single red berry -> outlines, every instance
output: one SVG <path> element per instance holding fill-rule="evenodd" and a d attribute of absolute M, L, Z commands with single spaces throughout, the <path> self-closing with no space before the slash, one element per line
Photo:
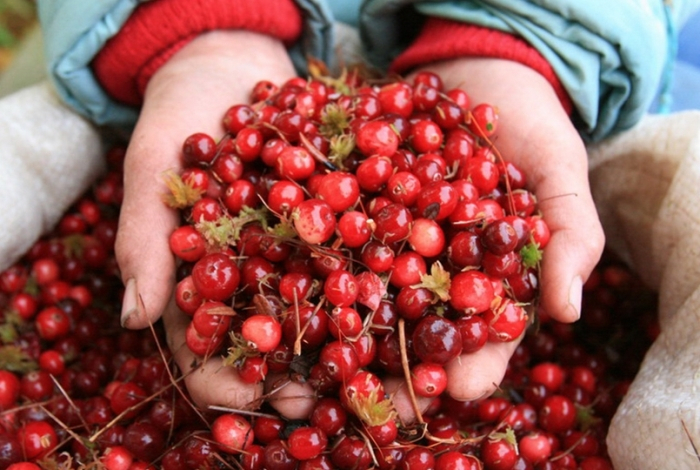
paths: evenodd
<path fill-rule="evenodd" d="M 20 427 L 17 431 L 17 435 L 22 447 L 25 457 L 30 460 L 39 459 L 45 456 L 57 447 L 58 443 L 58 438 L 55 430 L 52 425 L 47 422 L 42 420 L 28 422 Z"/>
<path fill-rule="evenodd" d="M 337 307 L 350 307 L 355 301 L 358 294 L 358 286 L 354 275 L 348 271 L 344 270 L 337 270 L 330 273 L 324 282 L 324 293 L 328 301 L 333 305 Z"/>
<path fill-rule="evenodd" d="M 475 270 L 471 270 L 458 273 L 458 274 L 452 277 L 449 291 L 451 304 L 456 310 L 474 314 L 482 313 L 489 309 L 494 298 L 494 293 L 493 286 L 490 279 L 484 274 Z"/>
<path fill-rule="evenodd" d="M 447 375 L 442 365 L 423 362 L 415 365 L 411 370 L 411 379 L 414 390 L 418 395 L 425 397 L 435 397 L 440 395 L 447 387 Z"/>
<path fill-rule="evenodd" d="M 255 314 L 245 319 L 241 328 L 241 334 L 245 340 L 256 348 L 259 352 L 264 353 L 270 352 L 276 348 L 280 342 L 282 337 L 282 327 L 278 320 L 269 315 L 261 314 Z"/>
<path fill-rule="evenodd" d="M 412 335 L 413 345 L 413 350 L 418 357 L 424 362 L 430 362 L 438 364 L 445 364 L 459 355 L 462 349 L 461 336 L 454 323 L 447 319 L 434 315 L 428 315 L 421 320 L 416 327 Z"/>
<path fill-rule="evenodd" d="M 545 398 L 539 412 L 539 423 L 543 430 L 553 433 L 561 433 L 573 428 L 576 422 L 576 408 L 574 404 L 569 398 L 556 394 Z"/>
<path fill-rule="evenodd" d="M 509 298 L 503 298 L 498 305 L 493 306 L 483 313 L 483 317 L 489 326 L 489 340 L 497 342 L 506 342 L 515 340 L 525 331 L 528 321 L 528 316 L 525 310 L 521 305 Z"/>
<path fill-rule="evenodd" d="M 16 405 L 20 394 L 20 379 L 12 372 L 5 370 L 0 370 L 0 411 L 8 410 Z"/>
<path fill-rule="evenodd" d="M 360 187 L 356 176 L 350 173 L 335 171 L 325 175 L 321 178 L 317 192 L 316 197 L 325 201 L 330 205 L 335 212 L 342 212 L 354 206 L 358 200 L 360 193 Z"/>
<path fill-rule="evenodd" d="M 179 258 L 188 262 L 195 262 L 201 258 L 206 252 L 206 243 L 203 236 L 191 225 L 184 225 L 175 229 L 170 236 L 169 243 L 172 252 Z"/>
<path fill-rule="evenodd" d="M 483 103 L 475 106 L 471 112 L 471 119 L 467 124 L 470 130 L 476 135 L 480 137 L 491 137 L 497 131 L 498 125 L 498 114 L 496 109 L 492 106 L 488 104 Z"/>
<path fill-rule="evenodd" d="M 424 218 L 416 218 L 413 223 L 410 234 L 407 241 L 413 250 L 420 255 L 426 258 L 436 257 L 443 252 L 445 244 L 445 235 L 440 225 L 435 220 Z"/>
<path fill-rule="evenodd" d="M 328 203 L 319 199 L 314 198 L 306 200 L 299 204 L 294 212 L 293 217 L 294 227 L 301 239 L 305 242 L 314 245 L 322 244 L 327 241 L 333 236 L 336 226 L 336 221 L 333 209 Z"/>
<path fill-rule="evenodd" d="M 290 454 L 298 460 L 309 460 L 317 457 L 327 448 L 328 440 L 324 431 L 319 428 L 312 426 L 303 426 L 297 428 L 291 432 L 287 439 L 287 444 Z"/>
<path fill-rule="evenodd" d="M 237 454 L 245 450 L 254 440 L 254 436 L 250 422 L 241 415 L 232 413 L 222 415 L 215 419 L 212 425 L 212 436 L 221 451 L 231 454 Z"/>
<path fill-rule="evenodd" d="M 515 445 L 505 438 L 499 437 L 488 437 L 482 441 L 481 448 L 481 456 L 486 470 L 512 470 L 518 459 L 518 455 Z"/>
<path fill-rule="evenodd" d="M 182 148 L 184 159 L 184 163 L 187 165 L 207 165 L 211 163 L 215 156 L 216 150 L 216 143 L 212 137 L 205 133 L 196 133 L 187 137 L 184 142 Z"/>
<path fill-rule="evenodd" d="M 397 151 L 399 143 L 399 138 L 388 123 L 384 121 L 379 120 L 368 122 L 361 128 L 356 137 L 356 144 L 358 148 L 365 156 L 370 157 L 376 155 L 389 157 Z"/>
<path fill-rule="evenodd" d="M 195 288 L 200 295 L 208 300 L 223 301 L 232 296 L 239 284 L 240 280 L 240 272 L 235 262 L 228 255 L 221 253 L 211 253 L 201 258 L 194 266 L 192 270 L 192 278 Z"/>

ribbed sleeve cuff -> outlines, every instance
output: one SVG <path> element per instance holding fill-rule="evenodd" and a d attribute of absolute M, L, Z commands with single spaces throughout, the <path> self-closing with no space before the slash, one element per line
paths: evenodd
<path fill-rule="evenodd" d="M 137 8 L 124 25 L 118 35 L 109 40 L 93 61 L 92 68 L 97 78 L 105 89 L 114 99 L 129 105 L 137 106 L 141 104 L 145 88 L 152 75 L 179 50 L 200 34 L 207 31 L 229 29 L 244 29 L 273 36 L 288 44 L 295 42 L 302 33 L 302 17 L 293 0 L 237 0 L 158 0 L 144 3 Z"/>
<path fill-rule="evenodd" d="M 414 42 L 392 62 L 391 70 L 398 73 L 405 73 L 414 68 L 434 62 L 468 56 L 498 58 L 510 60 L 526 65 L 541 74 L 551 85 L 565 110 L 570 114 L 573 108 L 570 98 L 557 77 L 552 67 L 538 51 L 520 38 L 500 31 L 438 18 L 430 18 L 426 22 L 421 32 Z"/>

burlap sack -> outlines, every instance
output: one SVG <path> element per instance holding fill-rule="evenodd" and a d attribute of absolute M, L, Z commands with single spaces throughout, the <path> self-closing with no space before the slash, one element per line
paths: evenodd
<path fill-rule="evenodd" d="M 23 89 L 0 99 L 0 201 L 2 205 L 0 212 L 0 270 L 5 269 L 26 252 L 39 237 L 53 227 L 65 211 L 97 177 L 104 167 L 104 161 L 100 135 L 94 126 L 63 104 L 47 81 Z"/>
<path fill-rule="evenodd" d="M 607 440 L 610 454 L 616 470 L 700 469 L 700 412 L 700 237 L 700 112 L 685 112 L 666 116 L 648 116 L 634 129 L 590 149 L 591 185 L 610 248 L 622 256 L 648 285 L 659 292 L 659 312 L 661 333 L 646 356 L 640 371 L 612 422 Z"/>

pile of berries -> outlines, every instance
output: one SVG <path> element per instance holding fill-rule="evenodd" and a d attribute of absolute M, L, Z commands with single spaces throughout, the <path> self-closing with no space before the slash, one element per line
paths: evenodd
<path fill-rule="evenodd" d="M 403 376 L 408 366 L 415 392 L 427 397 L 439 396 L 447 385 L 443 365 L 463 354 L 478 351 L 487 341 L 510 342 L 521 336 L 531 319 L 538 291 L 538 261 L 550 235 L 521 169 L 502 160 L 490 140 L 497 130 L 497 111 L 486 103 L 470 108 L 468 95 L 460 89 L 444 91 L 438 75 L 421 71 L 412 83 L 393 82 L 372 86 L 343 81 L 291 79 L 279 89 L 269 82 L 259 83 L 253 91 L 253 105 L 234 105 L 222 117 L 227 136 L 218 142 L 205 133 L 192 134 L 183 142 L 183 172 L 168 175 L 168 204 L 182 210 L 184 224 L 171 235 L 171 249 L 184 262 L 176 300 L 183 311 L 192 316 L 186 342 L 194 353 L 204 356 L 228 349 L 228 360 L 246 380 L 261 381 L 270 367 L 285 373 L 293 361 L 313 363 L 307 377 L 319 383 L 318 388 L 350 381 L 359 370 Z"/>
<path fill-rule="evenodd" d="M 502 160 L 490 141 L 497 129 L 497 112 L 487 104 L 471 107 L 464 91 L 443 91 L 437 76 L 424 72 L 412 82 L 361 83 L 353 74 L 339 80 L 294 78 L 279 88 L 263 81 L 253 89 L 253 105 L 234 105 L 222 119 L 227 135 L 218 142 L 206 134 L 189 135 L 183 144 L 184 170 L 167 174 L 167 204 L 182 211 L 182 225 L 173 232 L 170 246 L 179 260 L 176 304 L 191 318 L 186 337 L 188 347 L 204 361 L 217 354 L 246 381 L 255 384 L 274 372 L 312 385 L 317 398 L 307 419 L 288 420 L 263 401 L 256 412 L 198 410 L 191 402 L 164 342 L 160 324 L 141 332 L 122 330 L 118 323 L 123 292 L 113 252 L 120 203 L 123 148 L 108 152 L 109 173 L 66 213 L 54 232 L 37 242 L 22 260 L 0 274 L 0 469 L 72 468 L 143 469 L 440 469 L 610 469 L 604 441 L 609 422 L 655 333 L 655 299 L 621 263 L 607 256 L 585 285 L 582 322 L 565 326 L 539 313 L 536 333 L 527 335 L 515 351 L 500 389 L 491 397 L 462 403 L 445 395 L 445 363 L 480 349 L 488 341 L 511 341 L 522 336 L 536 314 L 538 260 L 550 236 L 521 170 Z M 390 376 L 402 377 L 414 396 L 428 397 L 432 404 L 411 423 L 401 423 L 381 380 Z"/>

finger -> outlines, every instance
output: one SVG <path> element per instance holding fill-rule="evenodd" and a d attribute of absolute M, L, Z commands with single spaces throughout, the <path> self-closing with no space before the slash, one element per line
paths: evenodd
<path fill-rule="evenodd" d="M 520 342 L 519 340 L 504 343 L 496 342 L 488 342 L 479 350 L 473 353 L 460 355 L 445 365 L 445 369 L 448 377 L 447 393 L 453 398 L 460 401 L 470 401 L 489 396 L 496 390 L 503 379 L 510 358 Z"/>
<path fill-rule="evenodd" d="M 185 332 L 189 321 L 188 317 L 177 309 L 171 302 L 163 313 L 164 325 L 166 329 L 168 344 L 176 362 L 181 371 L 185 376 L 185 384 L 190 396 L 196 405 L 203 409 L 215 405 L 236 409 L 254 409 L 258 407 L 262 391 L 262 384 L 250 384 L 242 381 L 234 367 L 224 366 L 220 357 L 214 356 L 204 361 L 192 353 L 187 346 L 185 340 Z"/>
<path fill-rule="evenodd" d="M 417 396 L 414 404 L 405 381 L 397 377 L 388 377 L 383 380 L 385 391 L 391 398 L 396 412 L 401 423 L 408 424 L 415 422 L 416 418 L 416 407 L 421 414 L 425 412 L 433 401 L 432 398 Z"/>
<path fill-rule="evenodd" d="M 578 151 L 572 151 L 567 158 L 552 165 L 554 157 L 542 156 L 549 161 L 546 172 L 535 172 L 532 182 L 543 217 L 551 232 L 551 238 L 543 253 L 540 276 L 541 307 L 553 318 L 560 321 L 571 322 L 576 320 L 580 317 L 582 286 L 599 260 L 604 247 L 604 235 L 590 190 L 587 174 L 587 165 L 586 154 L 580 143 Z M 565 147 L 555 145 L 554 149 L 567 148 L 572 149 L 573 143 Z"/>
<path fill-rule="evenodd" d="M 121 210 L 115 250 L 123 281 L 126 285 L 122 313 L 122 325 L 129 328 L 142 328 L 157 320 L 170 298 L 175 281 L 175 260 L 169 248 L 169 236 L 178 224 L 178 214 L 166 206 L 162 199 L 166 189 L 161 178 L 166 169 L 179 167 L 179 156 L 173 147 L 168 151 L 157 147 L 146 132 L 137 129 L 127 152 L 124 171 L 124 199 Z"/>
<path fill-rule="evenodd" d="M 283 374 L 275 374 L 266 378 L 265 385 L 266 397 L 266 401 L 272 405 L 281 415 L 288 419 L 308 419 L 313 410 L 316 399 L 316 395 L 312 386 L 308 383 L 301 383 L 293 381 L 287 376 Z"/>

